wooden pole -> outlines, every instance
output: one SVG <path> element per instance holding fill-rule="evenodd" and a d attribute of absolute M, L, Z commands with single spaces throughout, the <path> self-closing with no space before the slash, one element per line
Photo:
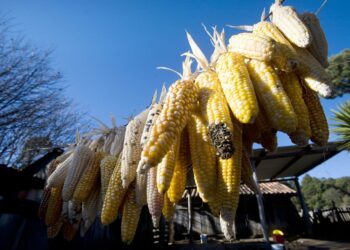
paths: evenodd
<path fill-rule="evenodd" d="M 187 195 L 188 205 L 188 231 L 189 243 L 192 243 L 193 242 L 192 231 L 192 207 L 191 198 L 190 189 L 186 190 L 188 191 Z"/>

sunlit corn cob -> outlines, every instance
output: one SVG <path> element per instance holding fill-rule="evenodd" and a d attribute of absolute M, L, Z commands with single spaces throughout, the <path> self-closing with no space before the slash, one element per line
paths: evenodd
<path fill-rule="evenodd" d="M 189 136 L 191 157 L 192 161 L 192 165 L 194 177 L 199 195 L 204 202 L 210 201 L 214 199 L 217 182 L 217 173 L 216 175 L 217 167 L 215 154 L 215 150 L 211 144 L 208 135 L 208 131 L 203 119 L 199 114 L 193 113 L 189 119 L 187 127 Z"/>
<path fill-rule="evenodd" d="M 234 220 L 228 221 L 222 217 L 222 214 L 220 214 L 220 226 L 222 233 L 223 231 L 224 236 L 227 240 L 231 240 L 235 238 L 235 235 L 233 230 L 234 224 Z"/>
<path fill-rule="evenodd" d="M 48 177 L 46 187 L 48 188 L 55 187 L 59 187 L 63 185 L 67 176 L 68 171 L 73 159 L 73 154 L 70 154 L 68 158 L 58 165 L 52 174 Z"/>
<path fill-rule="evenodd" d="M 82 221 L 80 227 L 80 235 L 83 237 L 95 220 L 97 214 L 99 203 L 100 187 L 95 187 L 87 198 L 82 204 Z"/>
<path fill-rule="evenodd" d="M 161 216 L 163 204 L 164 196 L 164 194 L 160 193 L 158 189 L 157 188 L 157 175 L 158 169 L 162 163 L 161 163 L 156 167 L 150 168 L 147 174 L 147 202 L 148 208 L 152 218 L 153 227 L 158 228 L 159 226 L 159 221 Z"/>
<path fill-rule="evenodd" d="M 149 110 L 150 109 L 146 109 L 133 119 L 129 123 L 126 128 L 123 151 L 122 150 L 122 155 L 121 174 L 124 188 L 127 188 L 130 183 L 136 178 L 136 174 L 137 166 L 140 160 L 142 148 L 140 143 L 143 130 L 147 117 Z"/>
<path fill-rule="evenodd" d="M 236 211 L 238 205 L 239 197 L 239 192 L 241 176 L 242 150 L 242 125 L 235 119 L 233 119 L 234 129 L 233 133 L 234 137 L 234 141 L 235 153 L 232 158 L 228 159 L 219 159 L 218 164 L 218 192 L 220 192 L 221 198 L 220 218 L 227 223 L 232 224 L 234 220 Z"/>
<path fill-rule="evenodd" d="M 102 201 L 103 201 L 107 191 L 112 175 L 113 172 L 116 167 L 118 159 L 117 158 L 117 157 L 109 155 L 102 159 L 100 166 L 101 186 L 101 197 Z"/>
<path fill-rule="evenodd" d="M 300 15 L 300 17 L 303 22 L 309 30 L 312 35 L 313 39 L 312 42 L 308 48 L 308 49 L 313 56 L 317 59 L 324 68 L 328 67 L 329 63 L 328 62 L 328 45 L 325 34 L 320 24 L 320 22 L 318 18 L 315 14 L 309 12 L 305 12 Z"/>
<path fill-rule="evenodd" d="M 173 176 L 174 171 L 177 157 L 179 149 L 179 144 L 180 138 L 176 138 L 176 139 L 170 149 L 167 153 L 163 158 L 160 164 L 158 164 L 157 169 L 157 188 L 160 193 L 164 194 L 168 189 Z"/>
<path fill-rule="evenodd" d="M 240 54 L 228 52 L 221 55 L 218 60 L 216 64 L 216 71 L 222 87 L 224 93 L 227 101 L 231 110 L 237 119 L 242 123 L 253 123 L 259 111 L 254 89 L 246 66 L 244 62 L 244 59 Z"/>
<path fill-rule="evenodd" d="M 148 173 L 140 174 L 142 173 L 138 173 L 136 174 L 135 187 L 135 197 L 136 203 L 140 206 L 146 205 L 147 203 L 147 177 Z"/>
<path fill-rule="evenodd" d="M 185 189 L 187 177 L 187 170 L 191 163 L 190 148 L 187 128 L 185 128 L 181 134 L 180 145 L 178 156 L 176 160 L 173 177 L 172 177 L 169 189 L 167 191 L 167 195 L 172 203 L 178 203 L 181 198 L 183 193 Z"/>
<path fill-rule="evenodd" d="M 297 119 L 290 101 L 283 88 L 279 78 L 272 67 L 264 62 L 259 61 L 255 60 L 250 60 L 248 64 L 248 69 L 256 92 L 263 109 L 265 110 L 271 124 L 274 129 L 288 133 L 295 131 L 297 124 Z"/>
<path fill-rule="evenodd" d="M 244 149 L 242 152 L 242 161 L 241 176 L 242 182 L 248 186 L 253 192 L 257 193 L 257 189 L 253 178 L 253 173 L 250 160 L 248 154 L 247 154 Z"/>
<path fill-rule="evenodd" d="M 62 198 L 65 202 L 71 199 L 73 195 L 76 186 L 93 153 L 87 146 L 83 145 L 78 145 L 74 151 L 72 161 L 69 167 L 66 179 L 65 179 L 62 191 Z"/>
<path fill-rule="evenodd" d="M 308 50 L 300 48 L 295 47 L 296 52 L 299 59 L 299 65 L 297 69 L 297 73 L 300 74 L 303 79 L 309 88 L 321 95 L 323 97 L 331 97 L 333 90 L 332 83 L 329 75 L 322 66 L 311 54 Z"/>
<path fill-rule="evenodd" d="M 127 190 L 123 188 L 122 184 L 120 168 L 121 167 L 121 163 L 120 159 L 119 159 L 117 164 L 113 171 L 108 187 L 106 194 L 103 201 L 103 205 L 101 215 L 101 222 L 103 225 L 107 225 L 111 223 L 116 219 L 118 214 L 118 210 L 124 198 L 126 191 Z"/>
<path fill-rule="evenodd" d="M 304 100 L 309 112 L 310 125 L 311 129 L 311 140 L 315 143 L 320 146 L 324 146 L 327 144 L 329 136 L 329 130 L 327 120 L 321 104 L 319 98 L 316 93 L 315 93 L 305 86 L 303 86 L 303 96 Z"/>
<path fill-rule="evenodd" d="M 271 125 L 269 120 L 268 120 L 264 110 L 261 110 L 261 111 L 257 117 L 255 123 L 257 128 L 259 128 L 260 132 L 260 142 L 263 147 L 267 150 L 271 152 L 275 151 L 277 148 L 277 139 L 276 130 L 272 128 L 272 125 Z"/>
<path fill-rule="evenodd" d="M 295 70 L 298 64 L 298 60 L 293 47 L 288 40 L 284 36 L 274 23 L 265 21 L 261 21 L 253 26 L 253 33 L 258 33 L 267 36 L 271 38 L 277 42 L 274 55 L 272 59 L 272 63 L 276 65 L 280 69 L 284 71 L 289 72 Z"/>
<path fill-rule="evenodd" d="M 76 187 L 73 195 L 72 200 L 76 202 L 82 202 L 86 200 L 90 194 L 94 187 L 96 187 L 99 178 L 100 172 L 100 166 L 101 160 L 105 157 L 105 153 L 101 151 L 97 151 L 99 152 L 94 153 L 90 160 L 79 181 Z"/>
<path fill-rule="evenodd" d="M 215 217 L 219 217 L 220 215 L 221 201 L 222 197 L 219 191 L 217 189 L 216 192 L 215 196 L 213 200 L 208 202 L 208 205 L 211 212 Z"/>
<path fill-rule="evenodd" d="M 136 204 L 135 199 L 135 190 L 131 187 L 127 193 L 123 209 L 122 219 L 121 226 L 121 238 L 123 243 L 129 244 L 133 241 L 137 228 L 141 212 L 141 207 Z"/>
<path fill-rule="evenodd" d="M 68 241 L 72 241 L 75 236 L 77 232 L 77 228 L 76 228 L 71 224 L 67 222 L 64 222 L 62 228 L 62 235 L 64 240 Z"/>
<path fill-rule="evenodd" d="M 298 123 L 296 131 L 289 133 L 289 137 L 291 138 L 292 142 L 300 146 L 305 146 L 310 138 L 311 134 L 309 115 L 308 110 L 303 98 L 303 91 L 301 86 L 299 80 L 298 76 L 294 73 L 285 73 L 281 72 L 280 77 L 281 81 L 286 92 L 292 104 L 297 117 Z"/>
<path fill-rule="evenodd" d="M 110 154 L 114 156 L 118 156 L 122 151 L 123 147 L 125 134 L 126 130 L 126 128 L 125 126 L 121 126 L 117 128 L 116 134 L 113 142 L 111 147 Z"/>
<path fill-rule="evenodd" d="M 56 223 L 52 225 L 47 227 L 47 235 L 48 239 L 52 239 L 56 237 L 59 233 L 63 225 L 63 221 L 61 217 Z"/>
<path fill-rule="evenodd" d="M 229 40 L 228 51 L 238 53 L 245 57 L 267 62 L 271 61 L 274 56 L 275 52 L 276 42 L 272 39 L 266 36 L 260 34 L 246 33 L 241 33 L 236 35 L 231 36 Z"/>
<path fill-rule="evenodd" d="M 165 221 L 170 222 L 174 214 L 175 210 L 175 203 L 171 202 L 167 195 L 164 195 L 164 200 L 163 204 L 162 213 L 164 217 Z"/>
<path fill-rule="evenodd" d="M 311 44 L 313 38 L 309 30 L 302 21 L 293 7 L 289 6 L 282 6 L 280 0 L 276 0 L 276 2 L 271 6 L 270 11 L 272 14 L 270 17 L 272 22 L 276 25 L 291 42 L 301 48 L 305 48 Z"/>
<path fill-rule="evenodd" d="M 59 219 L 61 214 L 62 204 L 62 197 L 61 199 L 62 191 L 62 187 L 53 187 L 55 188 L 51 188 L 50 195 L 48 202 L 47 208 L 45 216 L 45 224 L 48 226 L 55 224 Z"/>
<path fill-rule="evenodd" d="M 148 168 L 156 166 L 162 159 L 169 150 L 175 139 L 180 136 L 181 132 L 185 127 L 191 111 L 197 106 L 198 96 L 198 91 L 193 81 L 187 80 L 177 80 L 170 88 L 165 101 L 164 106 L 151 132 L 149 140 L 146 143 L 142 152 L 142 157 L 137 171 L 145 172 Z"/>

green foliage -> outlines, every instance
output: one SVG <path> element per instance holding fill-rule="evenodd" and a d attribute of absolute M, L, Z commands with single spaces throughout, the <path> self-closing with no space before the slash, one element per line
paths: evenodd
<path fill-rule="evenodd" d="M 333 111 L 334 115 L 333 120 L 337 123 L 333 125 L 336 127 L 333 131 L 339 136 L 341 141 L 342 141 L 341 148 L 350 151 L 350 101 L 347 101 L 339 107 L 337 111 Z"/>
<path fill-rule="evenodd" d="M 337 179 L 329 178 L 321 178 L 321 179 L 307 175 L 302 179 L 301 189 L 309 209 L 314 210 L 317 208 L 329 208 L 333 206 L 333 202 L 336 207 L 346 207 L 350 206 L 350 177 L 342 177 Z"/>
<path fill-rule="evenodd" d="M 334 83 L 335 91 L 333 97 L 342 96 L 343 94 L 350 93 L 350 49 L 346 49 L 334 56 L 329 59 L 329 65 L 327 69 L 327 72 L 331 75 L 332 81 L 333 85 Z"/>

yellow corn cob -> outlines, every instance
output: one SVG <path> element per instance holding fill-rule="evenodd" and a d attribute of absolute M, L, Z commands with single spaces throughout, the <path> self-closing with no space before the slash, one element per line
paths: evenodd
<path fill-rule="evenodd" d="M 271 38 L 277 42 L 274 55 L 272 59 L 272 63 L 276 65 L 280 69 L 284 71 L 289 72 L 295 70 L 298 64 L 298 62 L 294 48 L 277 27 L 276 25 L 270 22 L 265 21 L 261 21 L 253 26 L 253 33 L 261 34 Z"/>
<path fill-rule="evenodd" d="M 87 146 L 83 145 L 78 145 L 73 154 L 72 162 L 71 163 L 69 167 L 66 179 L 65 179 L 62 191 L 62 200 L 67 201 L 71 199 L 73 195 L 76 186 L 81 176 L 89 161 L 93 154 L 93 153 Z"/>
<path fill-rule="evenodd" d="M 135 197 L 136 203 L 140 206 L 146 205 L 147 203 L 147 173 L 142 174 L 138 173 L 136 174 L 135 187 Z"/>
<path fill-rule="evenodd" d="M 72 200 L 76 202 L 82 202 L 86 200 L 90 194 L 94 187 L 96 187 L 99 178 L 100 170 L 100 166 L 101 160 L 105 157 L 105 153 L 101 151 L 97 151 L 99 152 L 94 153 L 90 160 L 79 181 L 76 187 L 73 195 Z"/>
<path fill-rule="evenodd" d="M 333 90 L 332 83 L 329 75 L 322 66 L 311 54 L 308 50 L 296 47 L 295 48 L 296 52 L 299 59 L 299 65 L 297 69 L 297 73 L 300 74 L 307 86 L 311 89 L 319 94 L 324 97 L 331 97 Z"/>
<path fill-rule="evenodd" d="M 193 81 L 185 80 L 179 80 L 171 86 L 167 95 L 164 106 L 151 132 L 149 140 L 146 143 L 142 152 L 142 158 L 139 164 L 138 171 L 145 172 L 148 168 L 156 166 L 162 159 L 169 150 L 175 139 L 180 136 L 181 132 L 185 127 L 191 111 L 197 106 L 198 96 L 198 91 Z"/>
<path fill-rule="evenodd" d="M 329 130 L 327 120 L 321 104 L 319 98 L 316 93 L 315 93 L 305 86 L 303 86 L 303 96 L 304 100 L 309 112 L 310 125 L 311 129 L 311 140 L 315 143 L 320 146 L 324 146 L 327 144 L 329 135 Z"/>
<path fill-rule="evenodd" d="M 121 174 L 124 188 L 127 188 L 130 183 L 136 178 L 136 174 L 137 164 L 139 163 L 142 149 L 140 144 L 141 140 L 142 132 L 144 128 L 148 113 L 150 109 L 146 109 L 133 119 L 129 123 L 126 128 L 123 151 L 122 150 L 122 154 Z"/>
<path fill-rule="evenodd" d="M 38 215 L 39 219 L 44 220 L 45 218 L 46 213 L 48 205 L 48 201 L 50 196 L 51 190 L 51 188 L 45 188 L 43 192 L 43 193 L 39 207 L 38 211 Z"/>
<path fill-rule="evenodd" d="M 257 123 L 255 119 L 255 122 L 252 124 L 244 124 L 242 128 L 243 130 L 243 141 L 245 142 L 244 145 L 243 145 L 246 151 L 249 152 L 253 149 L 252 148 L 253 143 L 261 143 L 261 132 L 260 128 L 256 125 Z M 259 112 L 259 114 L 258 117 L 260 114 Z"/>
<path fill-rule="evenodd" d="M 136 204 L 135 199 L 135 191 L 132 187 L 127 193 L 123 209 L 123 212 L 121 226 L 121 236 L 122 242 L 123 242 L 129 245 L 133 241 L 137 228 L 141 212 L 141 207 Z"/>
<path fill-rule="evenodd" d="M 312 42 L 308 48 L 308 49 L 313 56 L 317 59 L 324 68 L 327 68 L 329 64 L 328 61 L 328 45 L 325 34 L 321 26 L 318 18 L 315 14 L 308 12 L 300 14 L 300 17 L 303 22 L 309 30 L 312 35 L 313 39 Z"/>
<path fill-rule="evenodd" d="M 309 115 L 308 110 L 303 98 L 303 91 L 299 81 L 298 76 L 294 73 L 282 73 L 281 71 L 280 78 L 284 88 L 294 108 L 297 117 L 298 123 L 296 131 L 289 133 L 289 137 L 291 138 L 292 142 L 300 146 L 305 146 L 310 138 L 311 134 Z"/>
<path fill-rule="evenodd" d="M 242 182 L 248 186 L 253 192 L 257 193 L 257 188 L 254 181 L 253 177 L 253 173 L 250 160 L 248 154 L 247 154 L 244 149 L 242 152 L 242 163 L 241 176 Z"/>
<path fill-rule="evenodd" d="M 191 163 L 190 152 L 190 148 L 187 128 L 185 128 L 181 134 L 180 145 L 178 156 L 176 160 L 173 177 L 172 177 L 169 189 L 167 191 L 167 195 L 169 199 L 172 203 L 178 203 L 181 198 L 183 193 L 185 189 L 187 177 L 187 171 L 188 167 Z"/>
<path fill-rule="evenodd" d="M 267 118 L 264 110 L 261 110 L 255 122 L 257 128 L 259 128 L 260 132 L 260 142 L 263 147 L 267 150 L 271 152 L 275 151 L 277 148 L 277 139 L 276 130 L 273 129 L 268 119 Z"/>
<path fill-rule="evenodd" d="M 235 119 L 233 119 L 234 129 L 233 133 L 234 137 L 234 141 L 235 153 L 232 158 L 228 159 L 219 159 L 218 168 L 218 190 L 221 194 L 221 198 L 220 219 L 231 225 L 233 223 L 239 199 L 239 191 L 241 176 L 242 150 L 242 127 L 240 123 Z"/>
<path fill-rule="evenodd" d="M 244 62 L 244 59 L 240 54 L 228 52 L 221 55 L 218 60 L 216 64 L 216 71 L 222 87 L 224 93 L 227 101 L 231 110 L 237 119 L 242 123 L 253 123 L 259 111 L 257 101 L 252 83 L 250 79 L 248 71 L 246 66 Z"/>
<path fill-rule="evenodd" d="M 220 215 L 220 211 L 222 198 L 220 193 L 217 189 L 215 195 L 214 200 L 208 202 L 208 205 L 211 212 L 215 217 L 219 217 Z"/>
<path fill-rule="evenodd" d="M 100 187 L 95 187 L 87 198 L 82 204 L 82 222 L 80 226 L 80 235 L 83 237 L 95 220 L 97 214 L 99 203 Z"/>
<path fill-rule="evenodd" d="M 248 64 L 248 69 L 259 100 L 264 110 L 265 110 L 273 128 L 284 132 L 289 133 L 295 131 L 297 124 L 297 119 L 290 101 L 283 88 L 279 78 L 272 67 L 266 63 L 255 60 L 251 60 Z"/>
<path fill-rule="evenodd" d="M 117 158 L 117 157 L 109 155 L 102 159 L 100 166 L 101 186 L 101 200 L 103 201 L 107 191 L 112 174 L 117 164 L 118 159 Z"/>
<path fill-rule="evenodd" d="M 199 114 L 192 114 L 189 120 L 187 125 L 189 137 L 190 145 L 190 149 L 192 161 L 192 165 L 194 177 L 199 195 L 204 202 L 210 201 L 214 199 L 217 181 L 216 171 L 217 167 L 215 154 L 215 150 L 210 143 L 210 139 L 208 137 L 208 132 L 207 127 L 204 122 L 202 118 Z"/>
<path fill-rule="evenodd" d="M 158 169 L 162 163 L 161 163 L 156 167 L 152 167 L 154 168 L 149 169 L 147 176 L 147 202 L 148 208 L 152 218 L 153 227 L 158 228 L 159 226 L 159 221 L 161 216 L 163 204 L 164 196 L 164 194 L 159 192 L 157 188 L 157 175 Z"/>
<path fill-rule="evenodd" d="M 175 211 L 175 203 L 171 202 L 167 195 L 164 195 L 164 200 L 163 204 L 162 213 L 164 217 L 165 221 L 170 222 L 172 218 Z"/>
<path fill-rule="evenodd" d="M 50 195 L 48 202 L 47 208 L 45 216 L 45 224 L 49 226 L 52 225 L 54 225 L 59 219 L 61 214 L 62 204 L 62 197 L 61 199 L 62 191 L 62 187 L 54 187 L 56 188 L 51 188 Z"/>
<path fill-rule="evenodd" d="M 275 52 L 276 42 L 272 39 L 266 36 L 260 34 L 246 33 L 241 33 L 236 35 L 231 36 L 229 40 L 228 51 L 238 53 L 245 57 L 267 62 L 271 61 L 274 56 Z"/>
<path fill-rule="evenodd" d="M 124 198 L 126 191 L 127 190 L 123 188 L 122 184 L 120 168 L 121 166 L 121 161 L 120 157 L 116 166 L 113 171 L 107 190 L 106 194 L 103 201 L 103 205 L 101 215 L 101 222 L 103 225 L 107 225 L 111 223 L 116 219 L 118 214 L 118 210 Z"/>
<path fill-rule="evenodd" d="M 48 177 L 46 187 L 48 188 L 55 187 L 59 187 L 63 185 L 67 176 L 68 171 L 73 159 L 73 154 L 70 154 L 69 157 L 62 162 L 58 164 L 58 165 L 51 175 Z"/>
<path fill-rule="evenodd" d="M 179 149 L 179 138 L 177 138 L 174 142 L 170 149 L 164 157 L 161 162 L 157 167 L 157 188 L 160 193 L 164 194 L 168 189 L 173 176 L 177 157 Z"/>
<path fill-rule="evenodd" d="M 233 155 L 234 149 L 232 143 L 232 134 L 233 126 L 230 117 L 229 108 L 224 95 L 219 79 L 217 75 L 214 71 L 208 70 L 199 75 L 196 79 L 196 83 L 198 87 L 199 91 L 199 101 L 202 115 L 204 119 L 208 124 L 209 135 L 219 157 L 224 158 L 229 158 Z"/>
<path fill-rule="evenodd" d="M 296 11 L 290 6 L 281 6 L 280 0 L 276 0 L 276 2 L 271 6 L 270 11 L 272 13 L 271 20 L 283 33 L 291 42 L 301 48 L 305 48 L 311 44 L 312 40 L 312 36 L 310 32 L 299 17 Z"/>
<path fill-rule="evenodd" d="M 63 223 L 63 221 L 61 217 L 56 223 L 52 225 L 47 227 L 47 235 L 48 239 L 52 239 L 56 237 L 59 233 L 62 227 Z"/>
<path fill-rule="evenodd" d="M 72 241 L 75 236 L 77 232 L 77 228 L 76 228 L 71 224 L 67 222 L 64 222 L 62 227 L 62 231 L 63 239 L 67 241 Z"/>

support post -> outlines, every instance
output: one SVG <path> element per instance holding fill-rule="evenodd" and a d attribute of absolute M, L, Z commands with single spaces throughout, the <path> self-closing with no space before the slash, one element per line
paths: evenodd
<path fill-rule="evenodd" d="M 294 182 L 297 190 L 297 194 L 302 208 L 303 214 L 303 218 L 306 228 L 308 236 L 312 236 L 313 234 L 311 221 L 310 220 L 309 211 L 306 204 L 303 196 L 301 190 L 299 182 L 298 177 L 295 177 Z"/>
<path fill-rule="evenodd" d="M 256 173 L 255 161 L 253 160 L 251 160 L 251 164 L 253 173 L 253 177 L 254 183 L 256 187 L 257 192 L 256 196 L 258 207 L 259 212 L 259 216 L 261 224 L 263 235 L 264 239 L 266 243 L 267 249 L 271 249 L 271 246 L 269 241 L 268 230 L 268 226 L 266 220 L 265 212 L 264 207 L 262 196 L 258 180 Z"/>
<path fill-rule="evenodd" d="M 187 191 L 188 191 L 187 195 L 188 205 L 188 231 L 189 243 L 192 243 L 193 242 L 192 231 L 192 209 L 191 196 L 189 188 Z"/>

